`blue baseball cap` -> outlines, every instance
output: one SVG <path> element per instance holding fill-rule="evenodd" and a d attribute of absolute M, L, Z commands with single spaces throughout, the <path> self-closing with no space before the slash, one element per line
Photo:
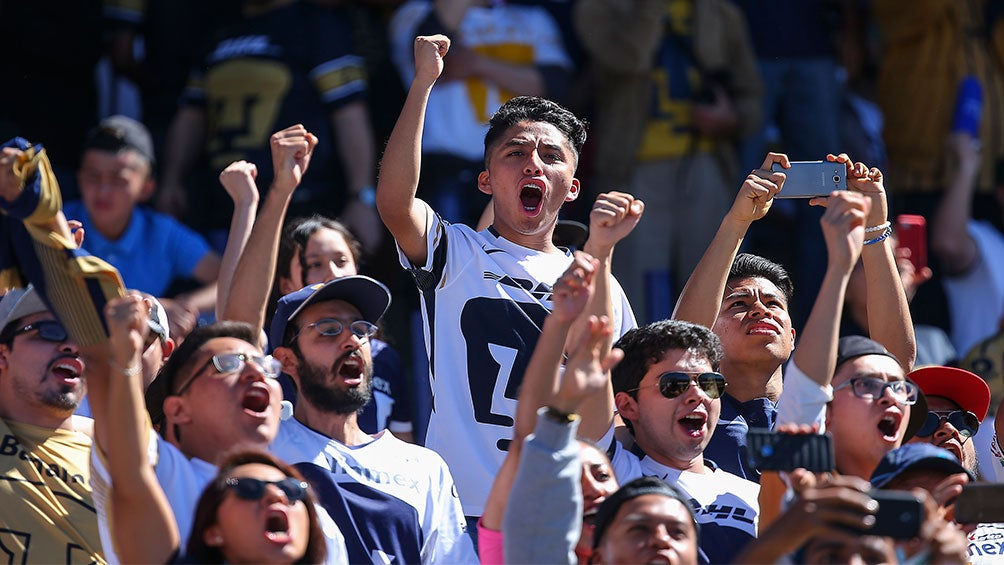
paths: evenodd
<path fill-rule="evenodd" d="M 369 277 L 361 275 L 355 275 L 339 278 L 325 283 L 312 285 L 286 295 L 279 299 L 269 332 L 269 346 L 272 351 L 281 345 L 288 325 L 303 309 L 312 304 L 333 300 L 342 300 L 352 305 L 359 310 L 363 320 L 376 324 L 391 304 L 391 293 L 385 285 Z"/>
<path fill-rule="evenodd" d="M 871 476 L 870 481 L 874 488 L 883 488 L 897 477 L 907 471 L 920 469 L 944 472 L 947 475 L 962 473 L 966 473 L 971 481 L 976 480 L 972 472 L 965 468 L 951 452 L 928 443 L 910 443 L 888 452 L 882 459 Z"/>

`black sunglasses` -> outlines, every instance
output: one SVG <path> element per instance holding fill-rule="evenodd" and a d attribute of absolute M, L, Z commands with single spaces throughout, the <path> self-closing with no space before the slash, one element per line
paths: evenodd
<path fill-rule="evenodd" d="M 943 421 L 948 421 L 959 433 L 963 438 L 970 438 L 978 433 L 980 422 L 976 415 L 968 411 L 957 410 L 953 411 L 929 411 L 925 421 L 921 428 L 914 434 L 919 437 L 925 437 L 933 435 L 938 429 Z"/>
<path fill-rule="evenodd" d="M 267 485 L 274 485 L 282 491 L 290 503 L 300 501 L 306 498 L 308 486 L 306 482 L 290 477 L 277 481 L 268 481 L 247 477 L 230 477 L 225 480 L 225 486 L 233 490 L 237 497 L 246 500 L 255 501 L 264 498 Z"/>
<path fill-rule="evenodd" d="M 696 382 L 699 388 L 711 399 L 717 399 L 722 395 L 727 384 L 723 375 L 717 372 L 695 373 L 678 372 L 674 371 L 665 373 L 659 376 L 657 384 L 645 386 L 658 386 L 661 394 L 666 398 L 670 399 L 678 397 L 688 390 L 692 382 Z M 625 392 L 633 392 L 646 387 L 638 387 Z"/>
<path fill-rule="evenodd" d="M 58 343 L 64 342 L 69 338 L 66 330 L 60 322 L 53 320 L 43 320 L 26 325 L 18 329 L 11 333 L 11 339 L 17 336 L 37 329 L 39 338 L 48 341 Z"/>

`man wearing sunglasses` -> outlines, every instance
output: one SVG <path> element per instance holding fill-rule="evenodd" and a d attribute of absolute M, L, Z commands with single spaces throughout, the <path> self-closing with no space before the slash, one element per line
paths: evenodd
<path fill-rule="evenodd" d="M 358 413 L 371 399 L 373 367 L 369 339 L 377 332 L 376 324 L 390 305 L 390 293 L 384 285 L 366 276 L 349 276 L 302 289 L 280 298 L 268 336 L 275 355 L 294 382 L 298 392 L 293 417 L 283 422 L 271 451 L 294 465 L 311 483 L 321 503 L 346 535 L 350 562 L 369 562 L 375 555 L 405 563 L 477 563 L 471 539 L 466 534 L 466 522 L 449 468 L 439 455 L 428 449 L 401 441 L 385 430 L 369 436 L 358 426 Z"/>
<path fill-rule="evenodd" d="M 79 348 L 33 288 L 10 290 L 0 302 L 0 525 L 0 543 L 9 559 L 19 562 L 48 563 L 73 561 L 104 562 L 89 480 L 90 420 L 73 414 L 85 392 L 85 367 Z"/>
<path fill-rule="evenodd" d="M 975 472 L 977 465 L 976 449 L 973 440 L 988 412 L 992 394 L 985 381 L 977 375 L 963 369 L 941 366 L 930 366 L 912 371 L 908 376 L 926 396 L 928 410 L 924 423 L 909 443 L 927 443 L 949 450 L 970 472 Z"/>
<path fill-rule="evenodd" d="M 709 329 L 692 323 L 672 320 L 658 322 L 627 332 L 614 346 L 624 351 L 624 359 L 610 371 L 617 409 L 633 435 L 635 445 L 629 449 L 618 442 L 614 444 L 611 460 L 618 479 L 624 483 L 640 476 L 657 476 L 678 488 L 692 501 L 701 531 L 699 550 L 702 562 L 727 563 L 756 535 L 759 507 L 757 499 L 759 488 L 757 484 L 725 471 L 704 457 L 704 451 L 714 432 L 722 410 L 720 399 L 726 388 L 725 378 L 718 372 L 722 356 L 721 341 Z"/>

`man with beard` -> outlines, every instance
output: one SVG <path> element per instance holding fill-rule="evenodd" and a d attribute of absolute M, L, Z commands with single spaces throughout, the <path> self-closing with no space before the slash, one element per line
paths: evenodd
<path fill-rule="evenodd" d="M 926 397 L 928 410 L 924 424 L 909 443 L 928 443 L 947 450 L 953 454 L 969 472 L 977 474 L 977 454 L 973 439 L 989 410 L 991 395 L 989 387 L 983 379 L 973 373 L 959 368 L 940 366 L 930 366 L 918 369 L 907 375 L 920 389 Z"/>
<path fill-rule="evenodd" d="M 360 562 L 396 556 L 403 562 L 477 563 L 472 543 L 466 532 L 466 523 L 450 470 L 440 456 L 433 451 L 401 441 L 385 430 L 369 436 L 358 426 L 358 412 L 371 399 L 372 361 L 369 339 L 377 332 L 376 324 L 390 304 L 390 293 L 384 285 L 366 276 L 350 276 L 295 291 L 281 298 L 268 335 L 276 356 L 299 390 L 293 418 L 283 421 L 271 452 L 294 464 L 311 483 L 320 501 L 344 532 L 351 524 L 359 536 L 360 545 L 347 540 L 350 562 Z"/>
<path fill-rule="evenodd" d="M 8 291 L 0 303 L 0 481 L 0 545 L 11 561 L 36 563 L 73 561 L 104 562 L 89 482 L 90 420 L 72 415 L 84 393 L 84 364 L 77 344 L 69 338 L 66 330 L 45 305 L 36 291 L 32 287 Z"/>

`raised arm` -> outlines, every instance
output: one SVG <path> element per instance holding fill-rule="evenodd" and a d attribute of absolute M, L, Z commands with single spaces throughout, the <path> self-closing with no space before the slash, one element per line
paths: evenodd
<path fill-rule="evenodd" d="M 157 208 L 166 213 L 179 217 L 187 211 L 187 193 L 183 183 L 203 148 L 206 129 L 205 111 L 199 108 L 184 106 L 178 110 L 168 130 L 165 145 L 164 164 L 158 191 L 155 197 Z"/>
<path fill-rule="evenodd" d="M 906 371 L 910 371 L 916 358 L 916 344 L 911 313 L 897 265 L 893 240 L 887 237 L 882 240 L 883 231 L 866 232 L 866 241 L 872 242 L 865 245 L 861 253 L 866 278 L 869 337 L 884 346 L 899 359 Z M 878 168 L 870 168 L 860 162 L 854 163 L 845 153 L 837 156 L 827 155 L 828 160 L 845 164 L 847 172 L 847 184 L 849 190 L 863 193 L 871 199 L 871 207 L 865 228 L 875 228 L 888 224 L 888 208 L 882 173 Z"/>
<path fill-rule="evenodd" d="M 274 180 L 236 267 L 228 299 L 223 310 L 225 319 L 248 322 L 255 328 L 263 327 L 272 281 L 276 268 L 277 254 L 285 213 L 293 193 L 308 169 L 311 156 L 318 139 L 299 124 L 274 133 L 270 139 L 274 171 Z"/>
<path fill-rule="evenodd" d="M 865 225 L 872 203 L 866 196 L 848 191 L 834 191 L 829 197 L 812 199 L 809 204 L 826 206 L 826 210 L 820 221 L 828 253 L 827 269 L 812 309 L 794 353 L 794 360 L 799 369 L 822 387 L 830 383 L 835 369 L 841 317 L 846 288 L 852 271 L 862 251 Z"/>
<path fill-rule="evenodd" d="M 108 500 L 111 532 L 116 553 L 122 562 L 165 563 L 180 546 L 180 537 L 174 515 L 147 456 L 147 446 L 151 429 L 144 401 L 141 362 L 142 348 L 148 333 L 149 305 L 140 294 L 134 292 L 109 302 L 105 310 L 110 335 L 111 371 L 107 376 L 107 408 L 95 414 L 95 421 L 103 419 L 106 436 L 99 445 L 106 457 L 111 482 Z"/>
<path fill-rule="evenodd" d="M 384 223 L 405 255 L 412 263 L 421 265 L 426 262 L 427 249 L 425 231 L 429 209 L 427 205 L 416 197 L 421 166 L 421 145 L 427 104 L 432 88 L 444 69 L 444 57 L 449 50 L 450 40 L 442 35 L 416 37 L 414 47 L 416 72 L 400 115 L 388 141 L 381 163 L 377 192 L 377 208 Z"/>
<path fill-rule="evenodd" d="M 255 164 L 244 161 L 234 161 L 220 173 L 219 180 L 234 202 L 234 211 L 219 274 L 215 318 L 222 320 L 230 292 L 232 283 L 239 260 L 246 244 L 256 217 L 259 195 L 256 183 L 257 169 Z"/>
<path fill-rule="evenodd" d="M 743 183 L 731 208 L 722 221 L 718 231 L 682 290 L 673 314 L 673 318 L 688 321 L 712 328 L 718 315 L 730 269 L 750 225 L 765 215 L 772 205 L 774 196 L 781 190 L 785 177 L 783 173 L 770 171 L 774 162 L 785 168 L 789 167 L 788 157 L 782 154 L 768 153 L 760 170 L 751 172 Z"/>
<path fill-rule="evenodd" d="M 371 253 L 376 251 L 383 237 L 383 227 L 372 200 L 373 194 L 375 163 L 375 141 L 369 118 L 369 110 L 364 101 L 355 101 L 332 112 L 331 118 L 336 136 L 336 149 L 345 168 L 349 186 L 349 200 L 341 216 L 344 222 L 360 240 L 366 250 Z"/>
<path fill-rule="evenodd" d="M 945 192 L 935 211 L 930 238 L 932 249 L 940 261 L 946 275 L 953 276 L 963 274 L 975 265 L 979 258 L 979 251 L 975 242 L 968 232 L 968 223 L 972 218 L 972 198 L 980 171 L 981 159 L 977 141 L 967 133 L 954 133 L 949 138 L 949 144 L 957 161 L 955 171 Z"/>

